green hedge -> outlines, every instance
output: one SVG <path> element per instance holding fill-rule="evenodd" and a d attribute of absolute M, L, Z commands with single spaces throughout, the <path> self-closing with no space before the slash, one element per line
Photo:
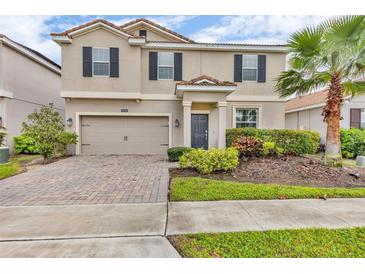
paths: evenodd
<path fill-rule="evenodd" d="M 292 153 L 296 155 L 309 154 L 313 154 L 317 152 L 320 145 L 320 134 L 314 131 L 300 130 L 293 130 L 271 129 L 240 128 L 235 128 L 233 129 L 227 129 L 226 133 L 226 137 L 227 147 L 231 146 L 232 140 L 240 136 L 251 136 L 256 138 L 265 142 L 274 142 L 278 147 L 282 148 L 284 153 Z"/>
<path fill-rule="evenodd" d="M 188 147 L 172 147 L 167 150 L 168 160 L 171 162 L 175 162 L 179 161 L 179 158 L 186 152 L 190 151 L 192 149 Z"/>
<path fill-rule="evenodd" d="M 20 154 L 39 154 L 39 148 L 36 144 L 34 139 L 29 136 L 25 134 L 21 134 L 21 135 L 14 137 L 14 147 L 15 153 Z"/>
<path fill-rule="evenodd" d="M 225 171 L 232 170 L 237 167 L 239 163 L 238 154 L 238 150 L 232 147 L 225 149 L 220 149 L 212 148 L 208 150 L 200 149 L 192 149 L 180 157 L 179 162 L 180 168 L 191 168 L 196 169 L 199 173 L 204 174 L 209 174 L 216 171 Z"/>
<path fill-rule="evenodd" d="M 353 158 L 359 155 L 361 156 L 365 156 L 365 130 L 358 129 L 354 128 L 350 129 L 341 129 L 340 133 L 341 141 L 341 146 L 342 156 L 346 158 Z"/>

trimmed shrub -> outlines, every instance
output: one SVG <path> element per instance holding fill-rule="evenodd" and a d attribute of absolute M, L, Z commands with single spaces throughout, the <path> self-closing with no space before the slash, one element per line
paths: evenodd
<path fill-rule="evenodd" d="M 216 171 L 225 171 L 232 170 L 237 167 L 239 163 L 238 156 L 238 150 L 231 148 L 224 149 L 219 149 L 213 148 L 208 150 L 198 149 L 192 149 L 188 152 L 184 153 L 180 158 L 179 162 L 180 168 L 188 168 L 190 167 L 196 169 L 199 173 L 204 174 L 209 174 Z"/>
<path fill-rule="evenodd" d="M 342 129 L 340 130 L 340 134 L 341 146 L 342 156 L 346 158 L 353 158 L 357 156 L 365 156 L 365 130 L 363 130 L 355 128 L 350 128 L 352 129 Z"/>
<path fill-rule="evenodd" d="M 231 146 L 233 141 L 239 137 L 244 136 L 249 137 L 253 137 L 264 142 L 274 142 L 277 147 L 281 148 L 283 153 L 298 155 L 307 154 L 312 154 L 316 153 L 320 145 L 320 134 L 314 131 L 300 130 L 267 129 L 245 128 L 236 128 L 232 129 L 227 129 L 226 133 L 226 137 L 227 147 Z"/>
<path fill-rule="evenodd" d="M 39 154 L 39 148 L 36 144 L 34 139 L 29 136 L 25 134 L 24 134 L 14 137 L 14 147 L 15 153 L 20 154 Z"/>
<path fill-rule="evenodd" d="M 189 147 L 172 147 L 167 150 L 168 160 L 171 162 L 175 162 L 179 161 L 179 158 L 186 152 L 190 151 L 192 149 Z"/>
<path fill-rule="evenodd" d="M 246 157 L 248 158 L 257 157 L 261 156 L 263 147 L 263 141 L 260 140 L 250 136 L 242 136 L 235 138 L 232 142 L 232 147 L 236 148 L 239 152 L 239 158 Z"/>

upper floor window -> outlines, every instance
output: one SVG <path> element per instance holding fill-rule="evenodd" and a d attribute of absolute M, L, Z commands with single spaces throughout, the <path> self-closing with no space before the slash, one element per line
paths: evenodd
<path fill-rule="evenodd" d="M 167 80 L 173 80 L 174 78 L 174 53 L 160 52 L 158 54 L 158 79 Z"/>
<path fill-rule="evenodd" d="M 110 74 L 110 49 L 108 48 L 99 48 L 93 47 L 92 50 L 92 54 L 93 74 L 95 76 L 109 76 Z"/>
<path fill-rule="evenodd" d="M 235 119 L 236 124 L 236 128 L 250 127 L 257 128 L 258 124 L 258 109 L 254 108 L 238 108 L 240 109 L 236 109 L 236 115 Z"/>
<path fill-rule="evenodd" d="M 258 61 L 257 55 L 243 55 L 242 58 L 242 80 L 245 81 L 257 81 Z"/>
<path fill-rule="evenodd" d="M 142 29 L 140 30 L 139 31 L 139 36 L 143 37 L 147 37 L 147 30 Z"/>

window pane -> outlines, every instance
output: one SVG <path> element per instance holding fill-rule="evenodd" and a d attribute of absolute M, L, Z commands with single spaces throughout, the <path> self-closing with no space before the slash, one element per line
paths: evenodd
<path fill-rule="evenodd" d="M 256 123 L 237 123 L 236 126 L 238 128 L 251 127 L 256 128 Z"/>
<path fill-rule="evenodd" d="M 256 129 L 257 123 L 258 113 L 258 109 L 237 109 L 236 112 L 236 126 L 237 128 L 246 127 L 255 127 Z"/>
<path fill-rule="evenodd" d="M 174 62 L 173 53 L 158 53 L 158 64 L 161 66 L 173 66 L 174 64 Z"/>
<path fill-rule="evenodd" d="M 361 121 L 361 125 L 360 126 L 362 129 L 365 128 L 365 109 L 361 109 L 361 119 L 360 117 Z"/>
<path fill-rule="evenodd" d="M 105 76 L 109 76 L 109 63 L 93 63 L 94 70 L 93 74 L 96 75 Z"/>
<path fill-rule="evenodd" d="M 244 81 L 256 81 L 256 77 L 257 71 L 256 69 L 243 69 L 243 77 L 242 77 Z"/>
<path fill-rule="evenodd" d="M 257 67 L 257 55 L 243 55 L 243 65 L 242 63 L 243 68 L 252 68 L 256 69 Z"/>
<path fill-rule="evenodd" d="M 173 68 L 171 67 L 159 67 L 159 79 L 173 79 Z"/>
<path fill-rule="evenodd" d="M 110 61 L 109 56 L 109 49 L 107 48 L 93 48 L 93 61 L 108 62 Z"/>

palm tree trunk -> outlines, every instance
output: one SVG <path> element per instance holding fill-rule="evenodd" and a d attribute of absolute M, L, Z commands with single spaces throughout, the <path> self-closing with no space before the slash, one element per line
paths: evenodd
<path fill-rule="evenodd" d="M 326 144 L 325 157 L 325 161 L 326 165 L 331 166 L 342 166 L 341 144 L 340 139 L 340 131 L 341 109 L 341 104 L 343 101 L 343 88 L 339 74 L 334 74 L 332 76 L 328 94 L 327 96 L 326 105 L 323 110 L 324 120 L 327 124 Z"/>

